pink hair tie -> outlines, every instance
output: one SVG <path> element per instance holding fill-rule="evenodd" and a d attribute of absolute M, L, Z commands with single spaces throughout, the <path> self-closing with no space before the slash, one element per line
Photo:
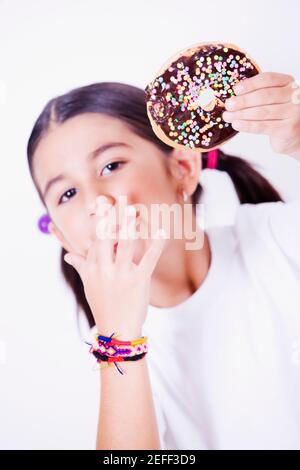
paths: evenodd
<path fill-rule="evenodd" d="M 49 227 L 48 227 L 51 220 L 50 216 L 47 214 L 43 214 L 38 220 L 38 227 L 42 233 L 48 234 L 52 233 L 49 231 Z"/>
<path fill-rule="evenodd" d="M 206 168 L 209 169 L 216 169 L 217 167 L 218 157 L 219 153 L 218 149 L 208 151 L 207 164 Z"/>

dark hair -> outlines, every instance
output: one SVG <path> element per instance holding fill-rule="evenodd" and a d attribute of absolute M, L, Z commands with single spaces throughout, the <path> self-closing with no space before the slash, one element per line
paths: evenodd
<path fill-rule="evenodd" d="M 33 158 L 36 147 L 47 131 L 52 122 L 61 123 L 77 115 L 88 112 L 94 112 L 109 115 L 119 119 L 130 127 L 134 133 L 154 144 L 167 155 L 174 149 L 163 142 L 154 134 L 147 114 L 144 90 L 131 85 L 115 82 L 101 82 L 77 88 L 70 91 L 49 101 L 44 108 L 35 123 L 27 144 L 27 154 L 30 173 L 42 203 L 46 207 L 43 197 L 35 180 L 33 168 Z M 246 161 L 240 157 L 228 155 L 219 149 L 218 170 L 226 172 L 231 178 L 241 204 L 248 203 L 255 204 L 269 202 L 283 201 L 280 195 L 270 183 Z M 80 310 L 82 310 L 91 329 L 95 324 L 94 318 L 85 296 L 83 284 L 79 275 L 73 267 L 64 261 L 66 250 L 62 247 L 60 261 L 62 274 L 67 284 L 71 289 L 75 297 L 77 309 L 77 321 Z M 195 209 L 203 191 L 202 185 L 198 184 L 192 196 L 192 203 Z M 203 169 L 206 168 L 208 151 L 202 154 Z"/>

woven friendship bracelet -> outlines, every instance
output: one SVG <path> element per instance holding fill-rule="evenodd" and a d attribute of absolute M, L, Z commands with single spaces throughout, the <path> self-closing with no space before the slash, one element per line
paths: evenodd
<path fill-rule="evenodd" d="M 135 361 L 140 359 L 145 356 L 146 353 L 144 352 L 140 354 L 130 357 L 126 356 L 124 357 L 118 356 L 120 357 L 112 357 L 103 355 L 98 352 L 100 351 L 93 350 L 92 353 L 97 359 L 97 363 L 100 359 L 101 361 L 112 362 L 118 362 L 131 361 Z"/>
<path fill-rule="evenodd" d="M 123 341 L 115 339 L 118 335 L 113 334 L 109 337 L 97 333 L 95 337 L 97 341 L 96 345 L 85 342 L 91 346 L 89 352 L 93 354 L 96 358 L 98 363 L 100 363 L 100 369 L 114 364 L 119 372 L 123 375 L 125 371 L 122 368 L 118 367 L 117 362 L 131 361 L 135 361 L 143 358 L 148 351 L 147 339 L 146 335 L 138 339 L 130 341 Z"/>
<path fill-rule="evenodd" d="M 101 369 L 107 366 L 114 365 L 117 369 L 122 375 L 125 373 L 124 369 L 118 366 L 117 362 L 132 361 L 136 361 L 143 358 L 147 353 L 148 352 L 143 352 L 140 354 L 136 354 L 133 356 L 119 356 L 113 357 L 106 355 L 101 354 L 98 349 L 94 349 L 93 345 L 89 345 L 91 346 L 89 352 L 92 353 L 97 360 L 97 363 L 100 363 L 100 369 Z M 87 343 L 85 344 L 91 344 L 89 343 L 85 342 Z"/>
<path fill-rule="evenodd" d="M 148 352 L 148 347 L 147 343 L 142 344 L 134 346 L 120 347 L 120 345 L 108 343 L 99 343 L 97 350 L 101 353 L 105 355 L 113 357 L 116 356 L 133 356 L 139 354 L 143 352 Z"/>
<path fill-rule="evenodd" d="M 108 342 L 112 344 L 132 345 L 134 346 L 138 344 L 141 344 L 147 341 L 148 338 L 146 336 L 142 336 L 141 338 L 134 340 L 130 341 L 126 341 L 118 340 L 115 338 L 119 335 L 115 335 L 114 337 L 114 333 L 109 337 L 101 335 L 99 335 L 98 332 L 95 336 L 96 340 L 102 342 Z"/>

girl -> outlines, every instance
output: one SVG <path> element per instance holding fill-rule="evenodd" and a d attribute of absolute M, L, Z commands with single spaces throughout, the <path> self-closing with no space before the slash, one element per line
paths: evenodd
<path fill-rule="evenodd" d="M 180 151 L 168 147 L 154 135 L 146 113 L 144 90 L 125 84 L 104 82 L 75 89 L 48 102 L 34 125 L 27 147 L 29 169 L 40 198 L 50 218 L 49 231 L 57 237 L 61 246 L 61 270 L 91 328 L 104 335 L 120 332 L 122 341 L 148 335 L 149 353 L 141 360 L 121 364 L 126 373 L 122 375 L 112 366 L 101 370 L 101 396 L 96 449 L 280 449 L 300 448 L 300 297 L 299 200 L 285 203 L 271 184 L 243 159 L 219 151 L 213 166 L 231 177 L 241 203 L 233 226 L 220 226 L 203 229 L 197 219 L 196 207 L 203 191 L 199 181 L 202 169 L 212 167 L 212 152 Z M 227 102 L 224 116 L 237 130 L 268 134 L 273 150 L 300 158 L 300 116 L 293 77 L 284 74 L 262 73 L 243 82 L 243 89 Z M 187 219 L 203 242 L 196 250 L 185 249 L 187 238 L 135 238 L 138 227 L 158 228 L 156 221 L 146 220 L 138 206 L 150 208 L 155 204 L 193 205 Z M 134 214 L 123 207 L 121 224 L 113 226 L 111 216 L 121 207 L 120 198 L 125 195 Z M 131 228 L 130 237 L 122 239 L 118 236 L 128 220 Z M 110 237 L 102 235 L 110 227 Z M 228 114 L 231 102 L 236 107 Z"/>

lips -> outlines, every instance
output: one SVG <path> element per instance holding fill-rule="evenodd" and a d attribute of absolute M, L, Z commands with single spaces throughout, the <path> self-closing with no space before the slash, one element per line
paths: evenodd
<path fill-rule="evenodd" d="M 121 224 L 117 224 L 115 227 L 114 232 L 116 237 L 118 237 L 120 229 L 121 229 Z M 137 222 L 141 221 L 140 212 L 141 211 L 137 210 L 136 217 L 136 222 L 139 223 Z M 114 253 L 116 250 L 118 245 L 118 241 L 115 241 L 113 245 Z M 91 243 L 95 240 L 91 238 L 89 242 L 89 244 L 87 249 L 89 248 L 91 244 Z"/>

